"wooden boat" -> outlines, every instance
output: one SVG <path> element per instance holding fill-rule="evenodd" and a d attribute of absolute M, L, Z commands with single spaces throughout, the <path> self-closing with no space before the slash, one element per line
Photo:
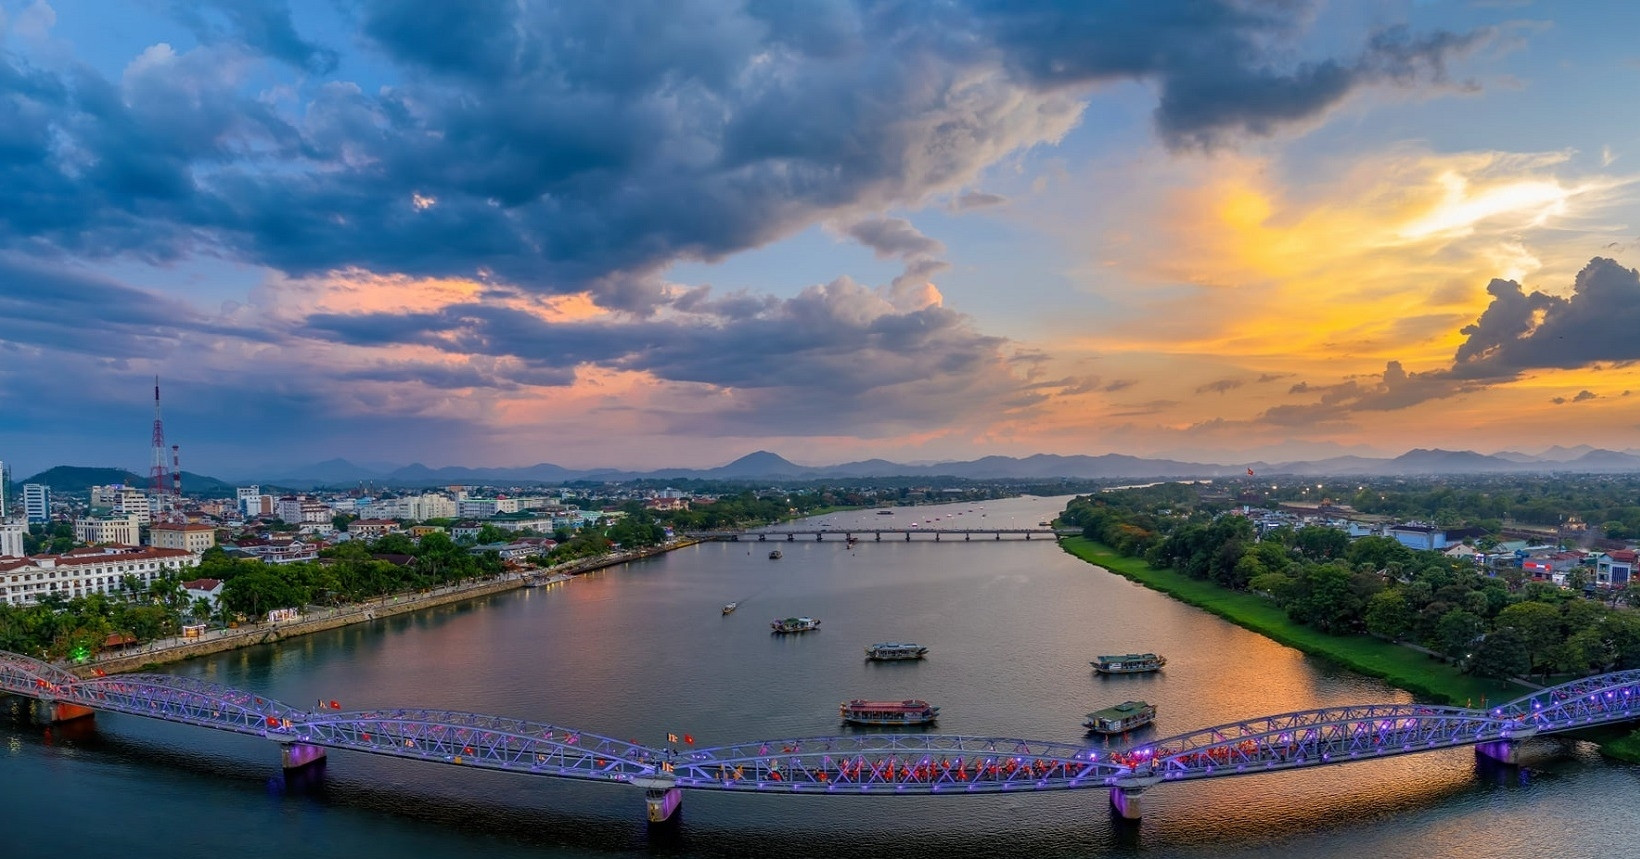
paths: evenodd
<path fill-rule="evenodd" d="M 887 661 L 910 660 L 920 659 L 928 652 L 928 647 L 906 642 L 884 642 L 871 645 L 865 648 L 867 656 L 870 660 Z"/>
<path fill-rule="evenodd" d="M 726 604 L 722 607 L 722 614 L 725 615 L 732 613 L 738 606 L 738 601 L 733 601 Z"/>
<path fill-rule="evenodd" d="M 1129 701 L 1088 714 L 1083 726 L 1095 733 L 1109 735 L 1123 733 L 1153 722 L 1156 714 L 1156 707 L 1144 701 Z"/>
<path fill-rule="evenodd" d="M 1099 674 L 1110 674 L 1144 673 L 1160 670 L 1166 663 L 1166 658 L 1152 652 L 1140 654 L 1102 655 L 1090 663 Z"/>
<path fill-rule="evenodd" d="M 936 720 L 940 708 L 925 701 L 909 699 L 895 702 L 873 701 L 854 699 L 840 704 L 840 715 L 844 722 L 859 725 L 884 726 L 912 726 L 929 724 Z"/>
<path fill-rule="evenodd" d="M 778 619 L 771 622 L 772 631 L 777 634 L 798 633 L 817 629 L 822 621 L 809 617 L 790 617 L 783 619 Z"/>

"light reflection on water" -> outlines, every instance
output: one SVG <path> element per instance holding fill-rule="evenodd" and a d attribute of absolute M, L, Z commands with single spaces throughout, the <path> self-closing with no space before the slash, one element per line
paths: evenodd
<path fill-rule="evenodd" d="M 784 558 L 771 562 L 767 543 L 713 543 L 583 577 L 563 587 L 521 591 L 172 667 L 174 672 L 248 688 L 294 704 L 337 698 L 345 709 L 414 706 L 515 715 L 658 745 L 669 731 L 693 733 L 699 745 L 841 733 L 835 705 L 847 697 L 924 698 L 942 706 L 938 732 L 1080 742 L 1085 712 L 1134 697 L 1158 704 L 1158 724 L 1133 742 L 1269 713 L 1333 705 L 1411 700 L 1405 693 L 1330 666 L 1081 563 L 1047 541 L 871 541 L 849 547 L 839 541 L 779 543 Z M 7 736 L 4 807 L 23 820 L 49 819 L 52 810 L 90 801 L 117 826 L 14 831 L 20 851 L 73 846 L 104 852 L 148 844 L 233 843 L 237 854 L 283 856 L 347 851 L 572 856 L 643 850 L 682 856 L 994 856 L 1000 854 L 1206 856 L 1488 856 L 1531 851 L 1559 856 L 1608 855 L 1612 839 L 1633 830 L 1635 814 L 1609 797 L 1633 794 L 1636 769 L 1604 763 L 1584 745 L 1536 740 L 1526 769 L 1491 768 L 1461 749 L 1298 772 L 1169 785 L 1145 793 L 1146 820 L 1137 828 L 1112 821 L 1103 790 L 983 797 L 793 797 L 686 793 L 682 825 L 673 832 L 648 832 L 638 792 L 614 786 L 556 782 L 336 752 L 321 776 L 293 789 L 277 773 L 277 751 L 264 741 L 103 714 L 93 730 L 32 727 L 14 706 L 0 728 Z M 1030 527 L 1063 509 L 1063 499 L 1020 499 L 946 507 L 945 527 Z M 1137 650 L 1163 652 L 1169 666 L 1154 676 L 1100 677 L 1087 664 L 1094 654 Z M 921 663 L 879 664 L 863 659 L 866 643 L 911 639 L 932 648 Z M 794 636 L 770 636 L 768 620 L 792 615 L 821 617 L 821 630 Z M 890 527 L 868 511 L 824 517 L 834 527 Z M 141 822 L 148 807 L 187 809 L 188 826 Z M 1577 827 L 1541 825 L 1561 814 L 1576 814 Z"/>

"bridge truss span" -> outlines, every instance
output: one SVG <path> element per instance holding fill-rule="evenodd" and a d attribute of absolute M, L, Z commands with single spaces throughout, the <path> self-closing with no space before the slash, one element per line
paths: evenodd
<path fill-rule="evenodd" d="M 924 734 L 867 734 L 838 737 L 816 737 L 765 741 L 694 750 L 677 757 L 666 770 L 674 776 L 678 787 L 708 790 L 830 794 L 952 794 L 1058 790 L 1112 785 L 1129 770 L 1108 760 L 1105 751 L 1080 744 L 1007 738 Z"/>
<path fill-rule="evenodd" d="M 655 774 L 664 755 L 660 750 L 555 725 L 505 717 L 440 710 L 402 709 L 394 710 L 309 714 L 289 727 L 290 740 L 325 747 L 519 773 L 621 783 Z"/>
<path fill-rule="evenodd" d="M 1640 670 L 1628 670 L 1585 678 L 1542 690 L 1491 710 L 1494 717 L 1532 725 L 1545 732 L 1633 719 L 1640 715 Z"/>
<path fill-rule="evenodd" d="M 1362 760 L 1500 740 L 1523 739 L 1538 732 L 1536 727 L 1468 708 L 1415 704 L 1350 706 L 1293 712 L 1212 727 L 1159 740 L 1113 755 L 1117 763 L 1131 767 L 1135 773 L 1158 776 L 1165 781 L 1253 773 Z"/>

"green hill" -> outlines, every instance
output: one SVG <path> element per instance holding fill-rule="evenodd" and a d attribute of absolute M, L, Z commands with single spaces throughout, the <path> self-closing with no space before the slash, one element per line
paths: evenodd
<path fill-rule="evenodd" d="M 57 466 L 23 480 L 13 481 L 18 487 L 27 483 L 46 484 L 54 495 L 88 494 L 90 486 L 99 485 L 118 484 L 147 489 L 148 478 L 123 469 L 91 467 Z M 182 488 L 185 495 L 208 497 L 224 497 L 234 495 L 234 486 L 214 478 L 183 471 L 182 476 Z"/>

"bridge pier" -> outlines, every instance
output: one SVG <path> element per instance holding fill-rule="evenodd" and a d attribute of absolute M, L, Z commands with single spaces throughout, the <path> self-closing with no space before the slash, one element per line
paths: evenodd
<path fill-rule="evenodd" d="M 795 533 L 787 534 L 787 542 L 795 542 Z"/>
<path fill-rule="evenodd" d="M 1113 813 L 1125 820 L 1138 821 L 1142 816 L 1142 806 L 1141 795 L 1146 789 L 1159 783 L 1162 779 L 1157 776 L 1140 776 L 1121 779 L 1118 784 L 1112 786 L 1110 792 L 1110 801 Z"/>
<path fill-rule="evenodd" d="M 38 714 L 47 724 L 58 724 L 93 717 L 95 711 L 88 707 L 74 703 L 50 699 L 41 699 Z"/>
<path fill-rule="evenodd" d="M 996 533 L 995 538 L 998 541 L 1002 540 L 1001 539 L 1001 535 L 1000 531 Z"/>
<path fill-rule="evenodd" d="M 823 532 L 816 534 L 816 538 L 817 542 L 823 541 L 824 536 Z"/>
<path fill-rule="evenodd" d="M 316 764 L 322 765 L 326 758 L 326 751 L 325 747 L 296 742 L 281 743 L 281 759 L 282 767 L 287 774 L 310 767 Z"/>
<path fill-rule="evenodd" d="M 1519 751 L 1520 743 L 1513 740 L 1497 740 L 1489 742 L 1476 744 L 1475 749 L 1477 756 L 1510 766 L 1519 766 Z"/>
<path fill-rule="evenodd" d="M 911 533 L 908 531 L 905 535 L 905 539 L 908 543 L 911 539 Z"/>
<path fill-rule="evenodd" d="M 645 794 L 648 822 L 653 825 L 665 823 L 672 819 L 681 806 L 682 792 L 676 785 L 674 779 L 658 777 L 634 777 L 630 783 L 645 789 Z"/>
<path fill-rule="evenodd" d="M 941 537 L 940 533 L 936 529 L 935 534 L 935 542 L 939 542 Z"/>
<path fill-rule="evenodd" d="M 880 542 L 882 539 L 882 533 L 878 532 L 875 536 L 875 541 Z"/>

